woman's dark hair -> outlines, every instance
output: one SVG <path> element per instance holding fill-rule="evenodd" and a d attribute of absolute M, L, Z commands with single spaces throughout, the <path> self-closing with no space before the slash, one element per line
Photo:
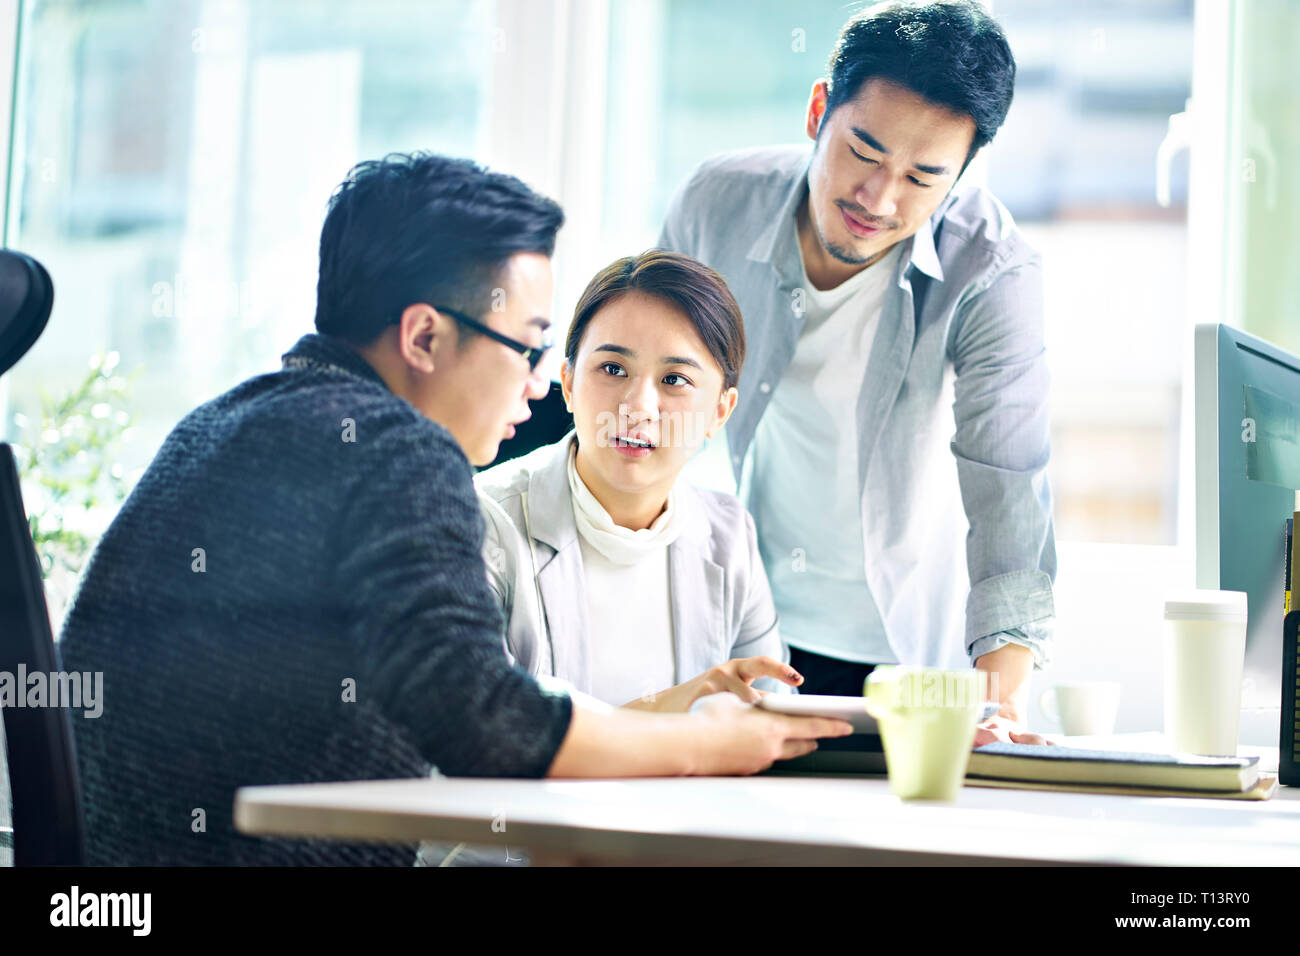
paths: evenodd
<path fill-rule="evenodd" d="M 331 197 L 320 240 L 320 261 L 315 322 L 317 330 L 362 345 L 369 344 L 411 304 L 421 302 L 455 309 L 476 317 L 488 311 L 507 259 L 518 252 L 533 252 L 551 256 L 564 214 L 554 201 L 536 193 L 513 176 L 484 169 L 471 161 L 418 152 L 409 154 L 395 153 L 356 165 Z M 461 343 L 473 337 L 472 329 L 458 324 Z"/>
<path fill-rule="evenodd" d="M 1016 65 L 1003 31 L 975 0 L 947 0 L 924 3 L 896 2 L 869 8 L 851 19 L 842 30 L 828 63 L 829 88 L 823 124 L 836 108 L 857 96 L 868 79 L 879 77 L 901 85 L 934 104 L 971 117 L 977 128 L 962 170 L 978 150 L 991 141 L 1005 119 L 1012 102 Z"/>
<path fill-rule="evenodd" d="M 745 336 L 740 308 L 722 277 L 711 268 L 688 256 L 653 248 L 635 256 L 622 258 L 601 270 L 590 282 L 578 302 L 566 341 L 565 356 L 571 366 L 575 362 L 582 337 L 593 316 L 604 306 L 630 292 L 638 292 L 655 297 L 679 309 L 694 326 L 711 355 L 723 372 L 723 390 L 736 385 L 745 356 Z"/>

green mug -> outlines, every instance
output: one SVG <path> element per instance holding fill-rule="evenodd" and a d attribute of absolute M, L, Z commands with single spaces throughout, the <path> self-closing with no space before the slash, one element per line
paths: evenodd
<path fill-rule="evenodd" d="M 978 669 L 948 670 L 902 666 L 876 667 L 864 683 L 865 709 L 877 720 L 884 745 L 890 788 L 899 798 L 910 800 L 955 801 L 963 782 L 979 716 L 987 691 L 987 673 Z"/>

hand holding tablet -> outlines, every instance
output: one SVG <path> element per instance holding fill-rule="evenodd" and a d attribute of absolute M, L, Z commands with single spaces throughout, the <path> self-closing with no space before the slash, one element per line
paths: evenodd
<path fill-rule="evenodd" d="M 865 697 L 823 695 L 767 694 L 754 706 L 774 712 L 800 716 L 818 716 L 842 719 L 850 722 L 858 734 L 879 734 L 876 719 L 865 711 Z M 999 705 L 995 702 L 984 702 L 979 718 L 981 722 L 997 713 Z"/>

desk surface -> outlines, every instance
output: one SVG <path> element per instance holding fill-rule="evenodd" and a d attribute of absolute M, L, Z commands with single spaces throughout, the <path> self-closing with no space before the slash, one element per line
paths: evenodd
<path fill-rule="evenodd" d="M 762 776 L 578 781 L 444 778 L 243 788 L 236 795 L 235 825 L 250 834 L 412 842 L 423 840 L 526 847 L 539 862 L 703 864 L 1003 864 L 1300 865 L 1300 789 L 1282 788 L 1268 801 L 1123 796 L 964 787 L 954 804 L 906 803 L 891 795 L 884 777 Z"/>

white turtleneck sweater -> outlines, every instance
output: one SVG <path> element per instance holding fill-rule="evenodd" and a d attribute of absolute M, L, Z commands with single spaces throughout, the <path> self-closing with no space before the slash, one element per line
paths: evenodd
<path fill-rule="evenodd" d="M 577 474 L 575 439 L 569 448 L 568 475 L 583 564 L 591 650 L 590 671 L 592 695 L 617 707 L 674 685 L 676 672 L 668 572 L 668 547 L 681 532 L 681 511 L 676 487 L 670 492 L 666 509 L 649 528 L 635 531 L 617 526 Z"/>

